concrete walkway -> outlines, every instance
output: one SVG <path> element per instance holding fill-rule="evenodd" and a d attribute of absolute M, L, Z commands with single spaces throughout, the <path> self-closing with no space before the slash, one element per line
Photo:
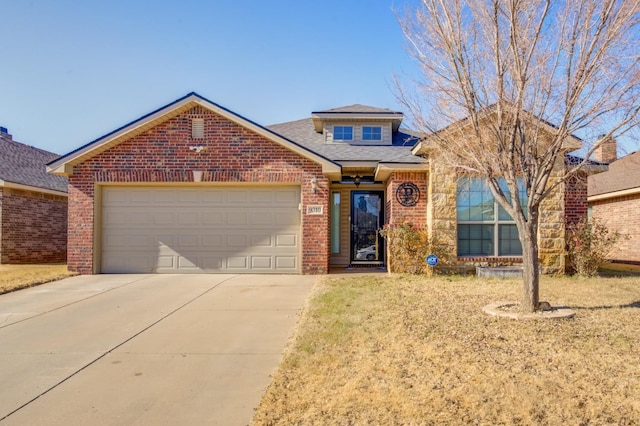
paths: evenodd
<path fill-rule="evenodd" d="M 0 425 L 63 425 L 80 424 L 103 425 L 198 425 L 202 424 L 244 425 L 249 423 L 273 372 L 282 358 L 283 351 L 316 278 L 308 276 L 258 275 L 100 275 L 76 277 L 0 296 Z"/>

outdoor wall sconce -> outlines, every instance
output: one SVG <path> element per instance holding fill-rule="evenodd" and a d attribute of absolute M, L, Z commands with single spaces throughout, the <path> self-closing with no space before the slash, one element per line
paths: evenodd
<path fill-rule="evenodd" d="M 191 173 L 193 173 L 193 178 L 194 182 L 201 182 L 202 180 L 203 171 L 195 170 Z"/>
<path fill-rule="evenodd" d="M 354 178 L 354 183 L 357 189 L 360 185 L 361 181 L 362 178 L 358 175 L 357 174 Z"/>
<path fill-rule="evenodd" d="M 313 193 L 317 193 L 318 187 L 318 181 L 316 177 L 313 177 L 310 182 L 311 184 L 311 189 Z"/>
<path fill-rule="evenodd" d="M 199 154 L 200 153 L 206 150 L 206 148 L 207 147 L 199 145 L 201 146 L 190 146 L 189 149 Z"/>

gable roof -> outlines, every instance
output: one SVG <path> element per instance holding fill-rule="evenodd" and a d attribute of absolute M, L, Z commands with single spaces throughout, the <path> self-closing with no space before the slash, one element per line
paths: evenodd
<path fill-rule="evenodd" d="M 423 139 L 414 148 L 413 152 L 417 155 L 425 153 L 433 147 L 430 142 L 437 138 L 438 135 L 460 130 L 471 125 L 468 115 L 467 116 L 433 133 L 425 135 Z M 529 117 L 530 120 L 545 131 L 552 134 L 558 127 L 544 119 L 524 110 L 522 112 Z M 581 148 L 582 144 L 582 140 L 578 137 L 574 135 L 569 135 L 563 142 L 563 148 L 567 151 L 573 151 Z M 496 113 L 498 106 L 497 102 L 480 110 L 478 115 L 479 121 Z M 513 105 L 503 101 L 502 105 L 508 110 L 513 110 Z"/>
<path fill-rule="evenodd" d="M 19 189 L 52 191 L 64 196 L 67 192 L 67 178 L 60 176 L 54 176 L 47 173 L 46 168 L 47 163 L 58 157 L 58 155 L 35 147 L 30 146 L 14 141 L 11 137 L 4 134 L 0 134 L 0 186 L 14 187 Z"/>
<path fill-rule="evenodd" d="M 588 177 L 588 196 L 590 201 L 600 199 L 631 194 L 632 193 L 640 192 L 640 150 L 610 163 L 608 171 Z"/>
<path fill-rule="evenodd" d="M 312 112 L 312 114 L 330 114 L 339 113 L 360 114 L 364 114 L 368 113 L 373 114 L 398 114 L 402 115 L 402 112 L 399 112 L 384 108 L 380 108 L 376 107 L 359 104 L 354 104 L 347 106 L 339 107 L 326 110 Z"/>
<path fill-rule="evenodd" d="M 314 126 L 316 132 L 322 132 L 323 128 L 323 123 L 328 120 L 335 121 L 345 120 L 372 121 L 387 121 L 391 122 L 393 132 L 398 131 L 403 118 L 403 113 L 384 108 L 380 108 L 359 104 L 352 105 L 325 110 L 312 112 L 311 116 Z"/>
<path fill-rule="evenodd" d="M 67 176 L 73 174 L 73 167 L 92 157 L 140 134 L 196 106 L 201 106 L 221 116 L 309 159 L 321 165 L 324 174 L 340 175 L 340 166 L 329 159 L 252 121 L 210 101 L 194 92 L 191 92 L 183 97 L 111 132 L 49 163 L 47 170 L 51 173 Z"/>
<path fill-rule="evenodd" d="M 323 134 L 316 132 L 312 118 L 266 126 L 271 130 L 308 148 L 331 160 L 339 163 L 347 161 L 363 161 L 393 163 L 405 163 L 418 164 L 427 163 L 426 159 L 413 155 L 411 150 L 419 138 L 407 130 L 400 130 L 394 133 L 392 145 L 375 146 L 351 145 L 344 143 L 325 143 Z"/>

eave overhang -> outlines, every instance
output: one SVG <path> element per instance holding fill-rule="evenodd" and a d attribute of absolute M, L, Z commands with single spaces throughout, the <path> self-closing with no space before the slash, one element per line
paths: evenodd
<path fill-rule="evenodd" d="M 342 175 L 340 165 L 290 140 L 283 137 L 260 125 L 239 115 L 192 92 L 168 105 L 140 118 L 53 161 L 46 166 L 49 173 L 66 176 L 72 175 L 75 166 L 170 119 L 196 106 L 200 106 L 209 110 L 294 152 L 322 166 L 323 173 L 331 178 Z"/>
<path fill-rule="evenodd" d="M 426 154 L 431 150 L 437 147 L 438 140 L 443 141 L 452 133 L 463 134 L 471 126 L 470 119 L 466 118 L 451 124 L 435 133 L 427 135 L 423 138 L 413 147 L 412 152 L 415 155 L 422 155 Z M 553 136 L 559 129 L 549 122 L 534 115 L 526 111 L 523 111 L 530 121 L 535 123 L 544 132 Z M 580 149 L 582 146 L 582 139 L 572 134 L 562 140 L 562 152 L 566 153 Z M 480 122 L 488 120 L 490 116 L 496 114 L 496 106 L 493 105 L 486 108 L 479 114 L 478 118 Z M 507 110 L 514 109 L 508 105 L 504 105 Z"/>
<path fill-rule="evenodd" d="M 41 193 L 60 196 L 64 197 L 68 197 L 67 192 L 59 191 L 40 187 L 12 182 L 4 180 L 0 180 L 0 187 L 15 189 L 28 191 Z"/>
<path fill-rule="evenodd" d="M 640 187 L 631 188 L 622 190 L 615 191 L 594 195 L 588 196 L 587 199 L 588 202 L 592 202 L 609 199 L 620 197 L 628 196 L 638 194 L 640 194 Z"/>
<path fill-rule="evenodd" d="M 421 163 L 388 163 L 380 162 L 377 166 L 374 174 L 375 180 L 380 181 L 386 181 L 390 176 L 394 172 L 427 172 L 429 168 L 429 164 L 427 162 Z"/>
<path fill-rule="evenodd" d="M 323 125 L 325 121 L 364 122 L 370 121 L 371 122 L 390 121 L 392 125 L 392 131 L 397 132 L 403 119 L 403 114 L 400 112 L 322 112 L 312 112 L 312 119 L 315 131 L 319 133 L 323 131 Z"/>
<path fill-rule="evenodd" d="M 437 148 L 437 143 L 436 141 L 439 136 L 428 136 L 423 139 L 414 145 L 411 151 L 415 156 L 428 154 L 433 149 Z M 582 144 L 582 140 L 574 136 L 571 136 L 564 139 L 562 145 L 562 152 L 565 153 L 577 150 L 581 148 Z"/>

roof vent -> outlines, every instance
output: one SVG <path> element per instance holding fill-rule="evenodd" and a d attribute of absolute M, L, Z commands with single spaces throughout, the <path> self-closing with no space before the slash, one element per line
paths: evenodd
<path fill-rule="evenodd" d="M 198 138 L 196 139 L 203 138 L 204 138 L 204 119 L 202 118 L 193 118 L 192 121 L 192 138 Z"/>

